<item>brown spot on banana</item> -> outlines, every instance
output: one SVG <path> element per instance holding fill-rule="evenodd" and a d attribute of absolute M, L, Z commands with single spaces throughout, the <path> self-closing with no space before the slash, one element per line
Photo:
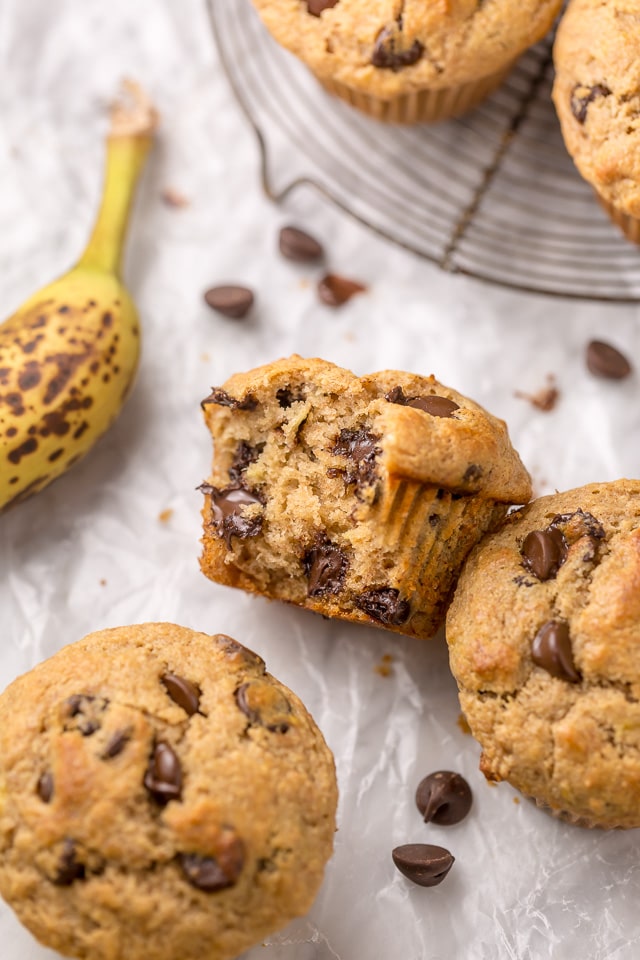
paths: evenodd
<path fill-rule="evenodd" d="M 17 447 L 9 451 L 7 458 L 11 463 L 15 465 L 19 464 L 22 458 L 36 451 L 39 443 L 35 437 L 30 437 Z"/>

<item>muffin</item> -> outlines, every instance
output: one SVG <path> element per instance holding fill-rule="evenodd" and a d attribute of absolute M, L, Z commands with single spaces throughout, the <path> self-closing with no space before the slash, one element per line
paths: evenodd
<path fill-rule="evenodd" d="M 200 487 L 205 495 L 202 570 L 213 581 L 297 604 L 331 617 L 377 625 L 411 636 L 430 637 L 441 623 L 461 566 L 471 547 L 503 518 L 510 504 L 524 502 L 530 498 L 530 478 L 510 444 L 505 424 L 469 400 L 432 378 L 392 370 L 361 377 L 325 361 L 294 356 L 232 377 L 202 403 L 214 443 L 212 476 Z"/>
<path fill-rule="evenodd" d="M 603 207 L 629 240 L 640 244 L 640 32 L 638 28 L 640 0 L 626 0 L 622 3 L 597 0 L 572 0 L 560 24 L 554 48 L 555 78 L 553 97 L 567 149 L 580 173 L 593 188 Z"/>
<path fill-rule="evenodd" d="M 481 769 L 489 780 L 506 780 L 557 816 L 587 826 L 632 828 L 640 825 L 640 481 L 622 480 L 612 483 L 594 484 L 539 499 L 510 515 L 503 529 L 485 539 L 470 555 L 446 620 L 451 666 L 458 683 L 462 709 L 472 732 L 482 747 Z"/>
<path fill-rule="evenodd" d="M 99 960 L 228 960 L 310 907 L 331 851 L 335 826 L 336 786 L 333 759 L 320 733 L 298 698 L 267 673 L 263 660 L 225 635 L 209 636 L 164 622 L 94 632 L 11 683 L 0 699 L 0 893 L 39 941 L 65 955 Z"/>
<path fill-rule="evenodd" d="M 435 121 L 460 114 L 474 107 L 500 84 L 518 56 L 548 32 L 561 5 L 561 0 L 525 0 L 520 4 L 507 0 L 479 3 L 475 0 L 441 0 L 434 2 L 383 0 L 253 0 L 263 20 L 274 38 L 304 61 L 326 89 L 361 110 L 381 120 L 408 123 Z"/>

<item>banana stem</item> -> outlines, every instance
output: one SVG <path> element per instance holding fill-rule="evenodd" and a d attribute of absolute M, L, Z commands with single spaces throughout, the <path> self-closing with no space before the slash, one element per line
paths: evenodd
<path fill-rule="evenodd" d="M 111 126 L 107 141 L 106 173 L 101 204 L 93 230 L 86 248 L 78 263 L 78 267 L 95 269 L 116 275 L 120 274 L 124 243 L 131 208 L 137 183 L 153 139 L 153 134 L 158 121 L 156 111 L 140 87 L 131 81 L 125 81 L 124 85 L 129 102 L 119 102 L 111 108 Z"/>

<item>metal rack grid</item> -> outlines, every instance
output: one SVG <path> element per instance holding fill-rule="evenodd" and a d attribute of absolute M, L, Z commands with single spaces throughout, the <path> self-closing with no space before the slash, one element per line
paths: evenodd
<path fill-rule="evenodd" d="M 640 250 L 626 241 L 599 206 L 589 186 L 579 176 L 566 152 L 550 96 L 553 70 L 550 38 L 525 53 L 500 89 L 468 116 L 438 124 L 406 127 L 378 123 L 324 92 L 305 67 L 270 38 L 249 0 L 207 0 L 213 31 L 230 84 L 259 141 L 263 190 L 277 203 L 299 188 L 313 188 L 370 229 L 446 270 L 524 291 L 565 297 L 617 302 L 640 302 Z"/>

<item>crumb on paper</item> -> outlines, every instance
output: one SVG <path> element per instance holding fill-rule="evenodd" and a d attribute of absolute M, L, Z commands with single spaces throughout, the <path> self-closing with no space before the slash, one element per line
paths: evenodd
<path fill-rule="evenodd" d="M 172 508 L 167 508 L 159 513 L 158 520 L 162 523 L 168 523 L 172 516 L 174 512 Z"/>
<path fill-rule="evenodd" d="M 556 385 L 556 380 L 554 374 L 550 374 L 546 377 L 547 382 L 546 386 L 532 394 L 519 391 L 515 391 L 514 395 L 518 398 L 527 400 L 532 406 L 544 412 L 551 412 L 555 407 L 560 397 L 560 392 Z"/>
<path fill-rule="evenodd" d="M 521 802 L 520 798 L 516 796 L 514 796 L 513 799 L 513 803 L 516 804 L 520 804 Z"/>
<path fill-rule="evenodd" d="M 304 290 L 310 287 L 310 281 L 306 278 L 301 278 L 299 281 L 299 287 Z"/>
<path fill-rule="evenodd" d="M 350 343 L 354 343 L 356 342 L 356 338 L 355 334 L 351 331 L 348 331 L 344 333 L 343 339 L 348 342 Z"/>
<path fill-rule="evenodd" d="M 204 351 L 201 355 L 201 360 L 204 362 L 210 362 L 210 354 Z"/>
<path fill-rule="evenodd" d="M 471 729 L 463 713 L 460 713 L 456 721 L 458 726 L 463 733 L 467 735 L 471 735 Z"/>
<path fill-rule="evenodd" d="M 179 191 L 171 187 L 166 187 L 161 192 L 161 199 L 167 206 L 178 209 L 184 208 L 190 205 L 189 199 Z"/>
<path fill-rule="evenodd" d="M 102 586 L 106 586 L 107 584 L 107 580 L 103 578 L 101 580 L 100 578 L 99 584 Z"/>
<path fill-rule="evenodd" d="M 380 676 L 385 677 L 392 675 L 393 671 L 392 667 L 393 657 L 389 654 L 384 654 L 381 659 L 381 660 L 374 668 L 375 672 L 379 674 Z"/>

